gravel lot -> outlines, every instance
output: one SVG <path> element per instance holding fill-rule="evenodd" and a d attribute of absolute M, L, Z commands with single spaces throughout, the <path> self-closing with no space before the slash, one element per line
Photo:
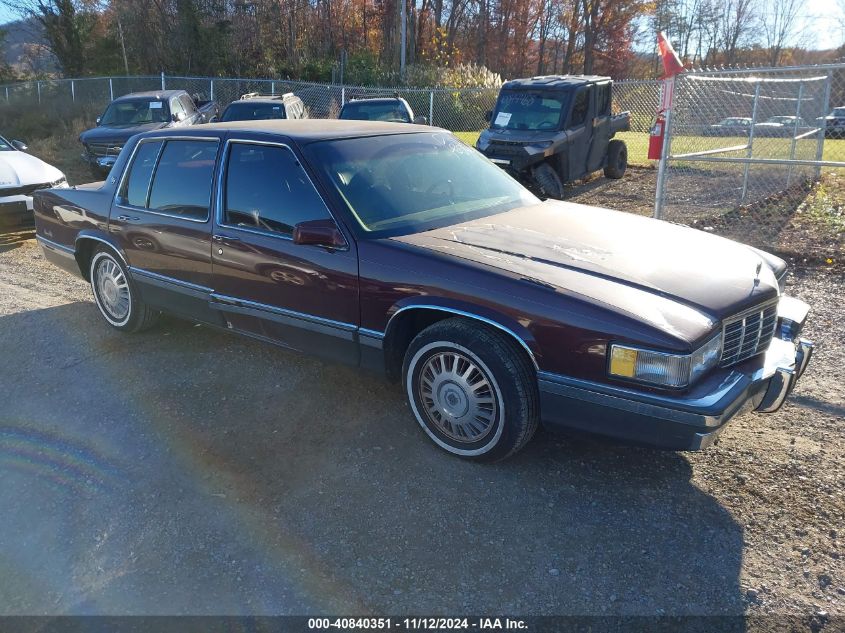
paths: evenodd
<path fill-rule="evenodd" d="M 805 268 L 790 275 L 789 291 L 814 306 L 807 335 L 819 344 L 813 363 L 789 403 L 778 414 L 735 419 L 716 446 L 701 453 L 662 452 L 542 433 L 516 458 L 493 466 L 464 463 L 433 448 L 415 424 L 398 389 L 378 378 L 172 319 L 142 335 L 125 336 L 108 329 L 97 314 L 86 285 L 44 262 L 30 232 L 0 235 L 0 457 L 0 614 L 262 614 L 311 613 L 441 614 L 474 613 L 567 614 L 795 614 L 830 631 L 845 613 L 845 391 L 841 373 L 845 362 L 845 279 L 831 270 Z"/>

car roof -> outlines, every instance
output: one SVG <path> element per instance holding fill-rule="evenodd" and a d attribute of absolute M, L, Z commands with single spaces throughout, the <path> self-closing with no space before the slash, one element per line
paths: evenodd
<path fill-rule="evenodd" d="M 406 103 L 405 99 L 398 97 L 363 97 L 361 98 L 352 98 L 344 104 L 344 106 L 348 105 L 352 103 L 392 103 L 399 102 Z"/>
<path fill-rule="evenodd" d="M 186 92 L 185 90 L 160 90 L 158 91 L 150 91 L 130 93 L 119 97 L 113 101 L 129 100 L 141 98 L 154 99 L 168 99 Z"/>
<path fill-rule="evenodd" d="M 221 132 L 250 132 L 287 138 L 303 144 L 314 141 L 425 132 L 444 131 L 440 128 L 424 125 L 375 121 L 327 119 L 275 119 L 271 120 L 259 120 L 220 122 L 182 128 L 175 128 L 153 131 L 143 136 L 200 136 L 207 135 L 208 131 Z"/>
<path fill-rule="evenodd" d="M 284 97 L 280 96 L 276 98 L 270 97 L 252 97 L 239 99 L 231 102 L 229 106 L 233 105 L 248 104 L 266 104 L 283 105 L 295 98 L 291 96 Z"/>
<path fill-rule="evenodd" d="M 502 85 L 502 89 L 563 89 L 579 87 L 585 85 L 611 81 L 611 77 L 606 76 L 586 75 L 548 75 L 526 78 L 514 79 L 506 82 Z"/>

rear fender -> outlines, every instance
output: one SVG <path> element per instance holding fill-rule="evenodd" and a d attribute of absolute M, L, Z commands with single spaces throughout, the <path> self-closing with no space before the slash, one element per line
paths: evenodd
<path fill-rule="evenodd" d="M 78 235 L 75 241 L 74 255 L 80 270 L 81 275 L 86 281 L 90 281 L 89 276 L 89 269 L 90 259 L 97 247 L 104 246 L 108 248 L 119 256 L 124 265 L 128 268 L 128 263 L 124 253 L 118 242 L 109 234 L 101 231 L 93 230 L 82 230 Z"/>

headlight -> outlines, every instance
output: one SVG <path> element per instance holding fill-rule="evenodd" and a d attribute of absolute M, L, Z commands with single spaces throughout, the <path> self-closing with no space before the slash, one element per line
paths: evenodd
<path fill-rule="evenodd" d="M 691 354 L 684 355 L 648 350 L 617 344 L 611 345 L 610 352 L 609 372 L 611 375 L 662 386 L 677 388 L 685 387 L 694 382 L 703 374 L 718 363 L 722 344 L 722 336 L 721 332 Z"/>

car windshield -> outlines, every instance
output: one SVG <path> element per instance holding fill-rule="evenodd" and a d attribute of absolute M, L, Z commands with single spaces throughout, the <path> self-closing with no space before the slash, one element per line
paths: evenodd
<path fill-rule="evenodd" d="M 767 122 L 771 123 L 786 124 L 794 124 L 796 120 L 795 117 L 789 116 L 776 116 L 768 119 Z"/>
<path fill-rule="evenodd" d="M 15 149 L 8 140 L 3 137 L 0 137 L 0 151 L 15 151 Z"/>
<path fill-rule="evenodd" d="M 497 102 L 496 108 L 491 120 L 491 129 L 533 130 L 555 130 L 559 128 L 561 117 L 565 109 L 567 99 L 566 94 L 542 92 L 516 91 L 502 91 Z"/>
<path fill-rule="evenodd" d="M 280 102 L 276 103 L 259 103 L 237 102 L 229 105 L 224 112 L 221 118 L 223 122 L 229 121 L 252 120 L 286 119 L 286 117 L 284 105 Z"/>
<path fill-rule="evenodd" d="M 503 171 L 474 150 L 446 132 L 432 132 L 322 141 L 306 146 L 305 151 L 322 176 L 341 196 L 363 230 L 373 237 L 414 233 L 500 213 L 521 206 L 540 203 L 538 199 Z"/>
<path fill-rule="evenodd" d="M 164 101 L 152 99 L 135 99 L 114 102 L 108 106 L 101 118 L 100 125 L 115 127 L 140 125 L 148 123 L 169 122 L 170 116 L 168 106 Z"/>
<path fill-rule="evenodd" d="M 403 122 L 410 123 L 411 119 L 407 110 L 401 101 L 379 102 L 373 102 L 362 101 L 358 102 L 350 102 L 344 105 L 338 118 L 348 120 L 366 120 L 396 122 Z"/>

